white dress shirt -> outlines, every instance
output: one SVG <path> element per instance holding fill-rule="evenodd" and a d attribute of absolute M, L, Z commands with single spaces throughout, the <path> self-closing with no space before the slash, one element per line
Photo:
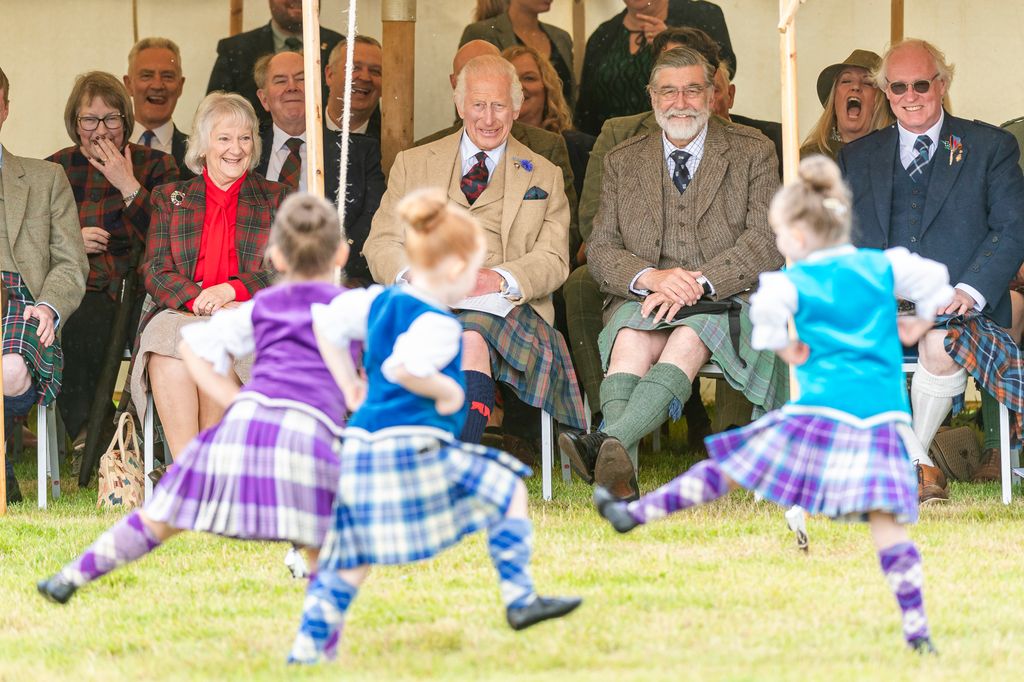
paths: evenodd
<path fill-rule="evenodd" d="M 173 120 L 169 120 L 168 122 L 152 130 L 155 135 L 150 147 L 168 154 L 172 153 L 174 126 Z M 141 138 L 147 129 L 145 126 L 140 123 L 136 122 L 130 139 L 129 137 L 130 142 L 144 146 Z"/>

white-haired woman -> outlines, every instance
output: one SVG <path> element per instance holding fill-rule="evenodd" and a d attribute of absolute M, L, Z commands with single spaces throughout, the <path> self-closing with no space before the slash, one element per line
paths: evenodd
<path fill-rule="evenodd" d="M 259 122 L 251 105 L 239 95 L 213 92 L 202 101 L 197 110 L 184 162 L 198 177 L 161 186 L 152 193 L 153 210 L 143 271 L 148 295 L 141 319 L 132 377 L 132 395 L 140 416 L 144 414 L 147 385 L 151 391 L 171 455 L 178 453 L 191 438 L 220 419 L 223 410 L 199 391 L 177 350 L 180 328 L 225 308 L 234 307 L 270 284 L 271 274 L 264 266 L 264 253 L 275 212 L 289 188 L 252 173 L 260 157 Z M 236 365 L 235 372 L 245 374 L 247 367 Z"/>

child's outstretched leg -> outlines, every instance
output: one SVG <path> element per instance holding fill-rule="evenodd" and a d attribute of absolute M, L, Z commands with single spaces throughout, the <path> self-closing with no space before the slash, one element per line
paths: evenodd
<path fill-rule="evenodd" d="M 76 559 L 65 566 L 60 572 L 37 584 L 37 588 L 41 594 L 50 600 L 62 604 L 67 602 L 78 588 L 98 578 L 127 563 L 134 561 L 153 550 L 168 538 L 181 531 L 164 523 L 151 520 L 140 510 L 136 510 L 125 517 L 104 533 Z"/>
<path fill-rule="evenodd" d="M 640 524 L 645 524 L 684 509 L 705 504 L 722 497 L 737 486 L 728 478 L 715 461 L 709 459 L 697 463 L 687 471 L 661 487 L 633 502 L 625 503 L 603 488 L 597 487 L 594 492 L 594 502 L 600 514 L 609 521 L 618 532 L 625 533 Z"/>
<path fill-rule="evenodd" d="M 529 571 L 533 534 L 532 524 L 527 517 L 527 495 L 525 486 L 519 480 L 506 516 L 488 529 L 488 550 L 499 576 L 502 598 L 505 604 L 508 623 L 514 630 L 521 630 L 548 619 L 560 617 L 569 613 L 579 606 L 581 599 L 577 598 L 539 596 L 535 591 L 532 578 Z"/>
<path fill-rule="evenodd" d="M 902 630 L 908 645 L 920 653 L 937 653 L 931 641 L 923 600 L 923 575 L 921 558 L 915 546 L 911 541 L 904 526 L 898 523 L 890 513 L 872 512 L 869 517 L 871 533 L 879 555 L 882 570 L 902 612 Z"/>
<path fill-rule="evenodd" d="M 335 659 L 346 614 L 369 570 L 369 566 L 362 566 L 355 569 L 339 571 L 318 571 L 311 575 L 305 599 L 300 627 L 288 657 L 288 663 L 311 664 Z"/>

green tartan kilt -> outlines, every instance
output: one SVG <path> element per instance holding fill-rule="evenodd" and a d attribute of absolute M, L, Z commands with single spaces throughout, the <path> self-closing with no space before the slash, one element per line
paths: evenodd
<path fill-rule="evenodd" d="M 495 381 L 508 384 L 522 402 L 547 411 L 561 424 L 583 429 L 585 425 L 583 402 L 566 344 L 561 335 L 528 305 L 518 305 L 504 318 L 477 311 L 458 311 L 458 317 L 465 330 L 478 332 L 487 342 L 490 348 L 492 375 Z"/>
<path fill-rule="evenodd" d="M 741 298 L 735 297 L 742 305 L 740 316 L 740 342 L 738 355 L 730 338 L 727 313 L 703 314 L 652 324 L 653 315 L 647 318 L 642 317 L 640 302 L 628 301 L 617 309 L 600 334 L 598 341 L 603 369 L 607 371 L 613 344 L 619 331 L 624 328 L 640 330 L 665 330 L 683 326 L 691 328 L 712 353 L 711 362 L 722 370 L 725 380 L 734 388 L 740 391 L 754 405 L 753 418 L 757 418 L 785 403 L 788 398 L 788 366 L 772 351 L 756 351 L 750 345 L 752 326 L 749 317 L 749 304 Z"/>
<path fill-rule="evenodd" d="M 46 405 L 50 405 L 60 392 L 63 368 L 63 355 L 58 339 L 48 347 L 43 348 L 37 335 L 38 322 L 35 318 L 25 321 L 24 310 L 29 305 L 34 305 L 35 301 L 18 273 L 3 271 L 0 275 L 9 295 L 7 308 L 2 319 L 2 331 L 3 337 L 2 354 L 20 354 L 25 361 L 37 391 L 38 403 Z"/>

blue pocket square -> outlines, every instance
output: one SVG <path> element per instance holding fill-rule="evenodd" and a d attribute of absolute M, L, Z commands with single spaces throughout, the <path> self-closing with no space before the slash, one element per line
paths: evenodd
<path fill-rule="evenodd" d="M 533 186 L 527 190 L 522 200 L 542 200 L 548 198 L 548 193 L 544 190 L 536 186 Z"/>

